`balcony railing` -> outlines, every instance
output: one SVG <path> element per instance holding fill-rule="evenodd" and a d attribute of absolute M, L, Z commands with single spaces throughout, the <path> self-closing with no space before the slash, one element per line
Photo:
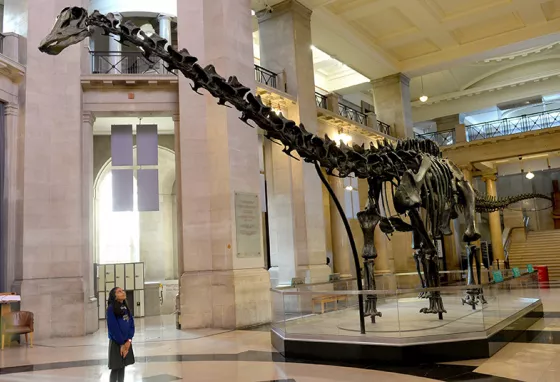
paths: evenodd
<path fill-rule="evenodd" d="M 455 144 L 455 129 L 451 129 L 449 130 L 444 130 L 430 133 L 422 134 L 417 134 L 415 138 L 424 139 L 429 139 L 435 142 L 440 146 L 446 146 Z"/>
<path fill-rule="evenodd" d="M 492 121 L 466 126 L 466 135 L 467 141 L 471 141 L 515 134 L 560 126 L 560 109 L 547 111 L 515 117 Z"/>
<path fill-rule="evenodd" d="M 381 121 L 377 120 L 377 127 L 379 128 L 380 132 L 387 135 L 391 135 L 390 127 L 391 126 Z"/>
<path fill-rule="evenodd" d="M 315 92 L 315 94 L 316 106 L 320 108 L 327 109 L 328 109 L 327 102 L 327 96 L 319 93 L 317 92 Z"/>
<path fill-rule="evenodd" d="M 105 52 L 91 51 L 92 65 L 92 74 L 138 74 L 155 75 L 172 74 L 172 72 L 167 71 L 164 66 L 164 62 L 159 57 L 155 56 L 149 59 L 145 58 L 142 52 Z"/>
<path fill-rule="evenodd" d="M 260 83 L 279 90 L 278 83 L 278 74 L 271 71 L 260 66 L 255 64 L 254 66 L 255 70 L 255 80 Z"/>
<path fill-rule="evenodd" d="M 354 121 L 362 125 L 366 125 L 367 127 L 367 115 L 357 110 L 343 104 L 339 103 L 339 114 L 344 117 Z"/>

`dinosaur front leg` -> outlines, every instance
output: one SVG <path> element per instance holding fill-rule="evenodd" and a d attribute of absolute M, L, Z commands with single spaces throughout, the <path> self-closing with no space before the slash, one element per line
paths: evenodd
<path fill-rule="evenodd" d="M 440 287 L 437 251 L 420 217 L 419 213 L 415 208 L 409 211 L 410 219 L 415 231 L 421 238 L 426 259 L 427 269 L 427 275 L 426 280 L 428 288 L 436 288 Z M 419 312 L 438 314 L 441 320 L 443 317 L 443 313 L 447 313 L 444 307 L 440 292 L 438 291 L 428 291 L 429 304 L 429 308 L 422 308 Z"/>
<path fill-rule="evenodd" d="M 463 236 L 463 241 L 469 243 L 478 240 L 481 236 L 476 226 L 475 213 L 475 207 L 476 195 L 474 190 L 469 182 L 465 180 L 460 180 L 458 183 L 458 187 L 462 194 L 466 203 L 464 214 L 465 219 L 467 228 Z"/>
<path fill-rule="evenodd" d="M 363 211 L 359 212 L 357 215 L 358 220 L 363 233 L 364 243 L 362 256 L 364 261 L 365 284 L 366 290 L 375 290 L 376 288 L 374 274 L 374 264 L 377 253 L 375 248 L 374 237 L 375 229 L 381 218 L 376 205 L 370 200 L 368 207 Z M 365 304 L 364 313 L 365 316 L 370 316 L 373 323 L 375 322 L 375 317 L 377 316 L 381 317 L 382 313 L 377 311 L 377 295 L 367 295 Z"/>

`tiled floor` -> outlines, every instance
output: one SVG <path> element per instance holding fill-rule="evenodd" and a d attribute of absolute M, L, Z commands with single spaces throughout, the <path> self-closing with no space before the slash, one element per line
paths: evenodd
<path fill-rule="evenodd" d="M 310 382 L 349 381 L 511 381 L 546 382 L 560 381 L 560 289 L 541 290 L 541 296 L 546 312 L 545 317 L 512 343 L 508 345 L 490 359 L 408 367 L 399 366 L 373 365 L 358 368 L 341 365 L 313 364 L 285 359 L 273 349 L 270 343 L 269 327 L 238 331 L 209 330 L 191 331 L 175 331 L 172 316 L 158 318 L 138 319 L 138 328 L 134 346 L 137 362 L 126 370 L 126 382 L 217 381 L 261 382 L 268 381 Z M 102 329 L 95 335 L 79 338 L 37 341 L 34 348 L 14 345 L 0 353 L 0 381 L 109 381 L 109 374 L 106 364 L 107 342 L 103 321 Z"/>

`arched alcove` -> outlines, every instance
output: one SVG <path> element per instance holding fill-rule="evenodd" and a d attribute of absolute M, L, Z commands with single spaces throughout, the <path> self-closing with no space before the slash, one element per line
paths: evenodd
<path fill-rule="evenodd" d="M 141 262 L 145 263 L 145 282 L 162 282 L 166 280 L 176 280 L 178 276 L 178 267 L 176 243 L 176 228 L 175 173 L 175 155 L 173 151 L 158 145 L 159 211 L 138 211 L 136 200 L 136 182 L 134 182 L 134 211 L 128 212 L 112 212 L 111 158 L 106 162 L 97 175 L 94 185 L 94 216 L 95 258 L 97 263 L 110 263 Z M 136 146 L 133 153 L 136 158 Z"/>

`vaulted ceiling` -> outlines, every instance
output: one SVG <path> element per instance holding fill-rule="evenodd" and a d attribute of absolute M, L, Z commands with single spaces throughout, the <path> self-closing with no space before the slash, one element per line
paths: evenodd
<path fill-rule="evenodd" d="M 298 0 L 313 11 L 312 22 L 313 44 L 325 52 L 372 79 L 403 71 L 412 77 L 449 68 L 453 66 L 550 43 L 558 40 L 560 28 L 560 0 L 319 0 Z M 255 7 L 262 9 L 265 3 L 271 5 L 282 1 L 270 0 L 253 0 Z"/>

